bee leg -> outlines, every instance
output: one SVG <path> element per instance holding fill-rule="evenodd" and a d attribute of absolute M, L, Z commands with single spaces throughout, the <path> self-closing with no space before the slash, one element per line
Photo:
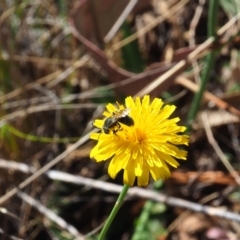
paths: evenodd
<path fill-rule="evenodd" d="M 122 131 L 122 128 L 120 123 L 118 121 L 117 123 L 117 127 L 118 127 L 117 131 Z"/>
<path fill-rule="evenodd" d="M 117 132 L 122 130 L 121 125 L 120 123 L 116 122 L 116 126 L 115 124 L 116 127 L 117 128 L 112 130 L 114 135 L 118 136 Z"/>

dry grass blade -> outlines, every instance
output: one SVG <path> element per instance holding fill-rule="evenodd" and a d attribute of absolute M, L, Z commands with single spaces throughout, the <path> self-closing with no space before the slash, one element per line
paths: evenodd
<path fill-rule="evenodd" d="M 236 213 L 231 212 L 221 209 L 206 206 L 181 199 L 173 197 L 170 197 L 164 194 L 141 188 L 134 187 L 128 190 L 128 195 L 132 197 L 139 197 L 165 203 L 170 206 L 179 207 L 191 210 L 197 212 L 205 213 L 210 216 L 214 216 L 233 220 L 234 221 L 240 222 L 240 215 Z M 78 176 L 74 176 L 69 174 L 55 171 L 50 171 L 47 177 L 57 180 L 69 182 L 80 185 L 91 186 L 89 187 L 100 189 L 104 191 L 107 191 L 116 193 L 120 193 L 122 189 L 122 186 L 110 183 L 103 182 L 98 180 L 89 179 Z"/>
<path fill-rule="evenodd" d="M 228 111 L 237 116 L 240 117 L 240 111 L 234 107 L 227 103 L 211 93 L 207 91 L 205 91 L 204 96 L 205 99 L 209 101 L 211 101 L 217 106 L 222 109 L 228 110 Z M 197 84 L 182 76 L 178 76 L 175 81 L 176 83 L 181 85 L 185 87 L 193 92 L 197 92 L 199 90 L 199 86 Z"/>
<path fill-rule="evenodd" d="M 212 9 L 218 9 L 210 4 L 217 1 L 197 0 L 193 1 L 185 0 L 122 0 L 24 1 L 1 0 L 0 5 L 0 128 L 0 218 L 0 238 L 5 240 L 40 239 L 52 240 L 63 239 L 96 239 L 99 231 L 110 212 L 122 187 L 124 174 L 119 173 L 112 183 L 106 171 L 109 161 L 97 162 L 90 158 L 95 141 L 89 141 L 89 135 L 93 128 L 93 122 L 101 127 L 99 119 L 104 120 L 104 110 L 107 103 L 124 103 L 125 96 L 150 95 L 150 99 L 157 97 L 162 99 L 165 104 L 176 105 L 176 110 L 170 117 L 172 124 L 179 117 L 179 125 L 191 122 L 193 131 L 189 132 L 190 144 L 186 147 L 188 160 L 179 162 L 179 168 L 171 173 L 171 178 L 163 182 L 157 182 L 155 187 L 162 190 L 154 193 L 152 181 L 147 189 L 132 187 L 106 238 L 115 239 L 134 238 L 139 229 L 144 229 L 139 238 L 149 239 L 157 238 L 186 240 L 190 239 L 211 238 L 206 234 L 215 226 L 226 233 L 231 233 L 239 240 L 240 215 L 239 210 L 240 201 L 238 189 L 240 178 L 239 164 L 240 160 L 240 110 L 239 106 L 240 88 L 240 40 L 239 33 L 240 15 L 237 0 L 219 1 L 220 8 L 211 16 Z M 198 81 L 207 66 L 205 56 L 211 52 L 215 54 L 214 67 L 210 68 L 209 80 L 202 98 L 201 110 L 193 122 L 187 120 L 192 100 L 200 85 Z M 219 28 L 217 38 L 208 38 L 209 29 Z M 112 153 L 107 145 L 103 153 L 97 160 L 106 158 Z M 182 232 L 189 233 L 187 237 L 183 237 Z M 101 146 L 99 142 L 94 150 Z"/>
<path fill-rule="evenodd" d="M 211 144 L 215 151 L 218 156 L 222 162 L 229 172 L 233 177 L 238 184 L 239 186 L 240 184 L 240 177 L 228 160 L 219 146 L 213 136 L 206 113 L 203 112 L 202 115 L 203 122 L 204 126 L 208 139 L 209 143 Z"/>
<path fill-rule="evenodd" d="M 21 199 L 36 209 L 46 217 L 50 220 L 52 221 L 63 229 L 67 231 L 69 233 L 75 238 L 73 239 L 84 240 L 85 240 L 85 237 L 78 232 L 76 228 L 69 224 L 63 219 L 54 213 L 54 212 L 47 208 L 38 201 L 37 201 L 28 195 L 20 191 L 17 194 Z"/>
<path fill-rule="evenodd" d="M 156 201 L 165 203 L 171 206 L 184 208 L 192 211 L 204 213 L 210 216 L 214 216 L 223 218 L 235 221 L 240 222 L 240 218 L 239 214 L 230 212 L 226 210 L 222 209 L 205 206 L 178 198 L 168 196 L 164 194 L 155 192 L 151 190 L 144 189 L 136 187 L 132 187 L 134 188 L 129 189 L 128 195 L 131 197 L 139 197 L 149 199 Z M 89 187 L 102 190 L 107 192 L 120 193 L 122 189 L 122 186 L 97 180 L 95 180 L 79 176 L 75 176 L 70 174 L 58 171 L 53 170 L 47 171 L 43 172 L 51 179 Z M 10 166 L 6 164 L 6 161 L 2 160 L 0 163 L 0 168 L 2 167 L 7 169 L 11 166 L 13 166 L 15 170 L 21 171 L 25 174 L 28 168 L 30 173 L 33 169 L 25 164 L 24 169 L 21 163 L 20 166 L 18 163 L 10 162 Z M 35 207 L 39 205 L 35 200 L 29 198 L 29 196 L 24 198 L 24 199 Z M 22 198 L 23 193 L 19 192 L 19 193 Z M 45 214 L 44 211 L 39 211 Z M 40 207 L 43 208 L 43 206 Z"/>
<path fill-rule="evenodd" d="M 212 37 L 208 39 L 198 47 L 190 54 L 188 56 L 186 60 L 183 60 L 178 63 L 171 69 L 162 75 L 139 92 L 137 95 L 142 96 L 148 94 L 158 87 L 161 84 L 166 81 L 170 78 L 176 77 L 179 74 L 184 70 L 186 69 L 186 68 L 192 61 L 197 59 L 199 55 L 200 54 L 211 46 L 216 39 L 217 38 Z M 234 17 L 220 29 L 219 29 L 217 33 L 218 37 L 219 37 L 232 25 L 240 18 L 240 13 Z"/>
<path fill-rule="evenodd" d="M 73 151 L 75 150 L 89 140 L 89 134 L 84 135 L 79 141 L 72 145 L 66 150 L 51 161 L 43 167 L 36 172 L 21 183 L 19 185 L 17 188 L 14 188 L 8 192 L 0 198 L 0 206 L 10 198 L 17 194 L 18 191 L 26 187 L 27 186 L 32 182 L 42 175 L 52 167 L 54 166 L 62 160 L 69 154 Z M 95 132 L 97 131 L 92 131 Z"/>
<path fill-rule="evenodd" d="M 104 42 L 108 43 L 107 42 L 111 40 L 111 39 L 116 33 L 119 29 L 127 17 L 134 7 L 138 1 L 136 0 L 130 0 L 130 1 L 126 7 L 125 8 L 121 15 L 120 15 L 118 19 L 114 24 L 106 36 L 105 35 Z"/>
<path fill-rule="evenodd" d="M 20 238 L 10 235 L 6 234 L 3 229 L 0 228 L 0 233 L 4 236 L 8 237 L 8 239 L 15 240 L 25 240 L 21 238 Z"/>
<path fill-rule="evenodd" d="M 173 197 L 170 197 L 164 194 L 158 193 L 151 190 L 144 189 L 136 187 L 134 187 L 129 190 L 128 195 L 132 197 L 139 197 L 149 199 L 156 201 L 165 203 L 171 206 L 184 208 L 190 210 L 204 213 L 210 216 L 215 216 L 223 218 L 229 219 L 240 222 L 240 217 L 238 214 L 227 211 L 227 210 L 210 207 Z M 86 178 L 80 176 L 76 176 L 66 173 L 53 170 L 45 171 L 45 174 L 51 179 L 70 183 L 78 185 L 87 186 L 93 188 L 115 193 L 120 193 L 122 189 L 122 186 L 97 180 Z M 32 168 L 26 165 L 25 164 L 24 171 L 22 171 L 22 165 L 17 167 L 18 163 L 10 162 L 10 166 L 14 166 L 14 169 L 21 171 L 24 173 L 26 173 L 25 169 L 29 168 L 29 171 L 32 171 Z M 9 168 L 3 159 L 0 163 L 0 167 Z"/>
<path fill-rule="evenodd" d="M 115 51 L 118 49 L 119 49 L 133 41 L 137 39 L 141 36 L 145 34 L 152 29 L 162 22 L 166 19 L 173 15 L 182 8 L 190 1 L 188 0 L 182 0 L 171 8 L 169 11 L 165 12 L 165 14 L 164 15 L 159 17 L 154 21 L 150 24 L 143 28 L 137 32 L 133 34 L 127 38 L 115 44 L 111 47 L 111 51 Z"/>

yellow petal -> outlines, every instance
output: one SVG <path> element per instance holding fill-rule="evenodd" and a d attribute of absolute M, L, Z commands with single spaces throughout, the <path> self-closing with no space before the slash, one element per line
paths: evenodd
<path fill-rule="evenodd" d="M 114 105 L 109 103 L 106 107 L 109 112 L 111 113 L 115 111 L 117 111 L 117 109 Z"/>
<path fill-rule="evenodd" d="M 133 186 L 135 179 L 134 170 L 134 166 L 135 168 L 133 161 L 129 161 L 128 166 L 125 168 L 124 173 L 124 183 L 130 185 L 128 186 Z"/>
<path fill-rule="evenodd" d="M 149 171 L 147 167 L 148 166 L 144 166 L 143 168 L 142 175 L 138 177 L 138 186 L 142 186 L 143 187 L 148 185 L 149 179 Z"/>
<path fill-rule="evenodd" d="M 181 134 L 185 131 L 186 127 L 177 125 L 180 119 L 177 117 L 169 119 L 176 107 L 168 105 L 163 106 L 163 101 L 157 97 L 150 103 L 150 96 L 147 95 L 142 98 L 138 97 L 134 100 L 131 96 L 125 99 L 125 106 L 118 103 L 116 108 L 113 104 L 108 104 L 104 113 L 105 118 L 101 120 L 95 120 L 94 125 L 102 130 L 106 117 L 112 116 L 113 112 L 126 108 L 130 108 L 129 117 L 133 118 L 134 125 L 130 127 L 120 122 L 121 128 L 116 132 L 111 131 L 108 135 L 103 132 L 99 133 L 92 133 L 89 137 L 97 141 L 97 144 L 90 153 L 90 157 L 95 159 L 97 162 L 101 161 L 110 160 L 108 171 L 111 178 L 115 178 L 120 171 L 123 170 L 123 182 L 132 186 L 136 177 L 138 186 L 147 186 L 150 176 L 155 180 L 168 178 L 171 174 L 168 166 L 170 165 L 175 168 L 179 166 L 177 159 L 186 160 L 187 155 L 187 151 L 178 148 L 179 145 L 188 145 L 189 141 L 189 137 Z"/>

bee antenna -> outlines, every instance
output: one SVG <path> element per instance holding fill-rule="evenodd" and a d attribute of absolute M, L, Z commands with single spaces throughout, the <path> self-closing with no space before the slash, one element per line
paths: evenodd
<path fill-rule="evenodd" d="M 121 106 L 117 100 L 116 102 L 119 108 L 121 107 Z"/>

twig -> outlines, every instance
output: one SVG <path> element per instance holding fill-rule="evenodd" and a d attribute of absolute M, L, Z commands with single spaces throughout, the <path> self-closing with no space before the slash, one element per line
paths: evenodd
<path fill-rule="evenodd" d="M 206 206 L 181 199 L 180 198 L 170 197 L 164 194 L 156 192 L 150 190 L 137 187 L 129 188 L 128 196 L 133 197 L 137 197 L 149 199 L 159 202 L 162 202 L 170 206 L 183 208 L 197 212 L 204 213 L 211 216 L 219 217 L 240 222 L 240 214 L 235 213 L 225 210 L 221 208 L 217 208 Z M 45 172 L 46 176 L 51 179 L 66 182 L 73 184 L 79 185 L 86 186 L 104 191 L 116 193 L 120 193 L 122 189 L 122 186 L 111 183 L 104 182 L 99 180 L 95 180 L 79 176 L 75 176 L 67 173 L 60 172 L 60 171 L 51 170 Z M 17 167 L 18 163 L 13 162 L 8 160 L 10 164 L 9 166 L 14 166 L 14 169 L 21 171 L 24 173 L 31 172 L 33 168 L 26 165 L 26 164 L 20 164 L 21 167 Z M 3 164 L 5 160 L 0 159 L 0 168 L 4 167 L 8 169 L 8 164 Z M 25 170 L 29 167 L 29 171 Z M 23 169 L 22 165 L 25 165 Z"/>
<path fill-rule="evenodd" d="M 14 6 L 7 9 L 7 10 L 2 13 L 1 12 L 0 19 L 0 27 L 2 27 L 3 22 L 17 10 L 15 9 L 25 9 L 29 6 L 36 5 L 40 5 L 41 3 L 41 1 L 37 1 L 33 2 L 30 3 L 28 2 L 23 2 L 17 5 L 12 5 Z"/>
<path fill-rule="evenodd" d="M 76 69 L 82 66 L 90 59 L 88 55 L 86 54 L 79 60 L 73 63 L 72 61 L 70 68 L 69 66 L 65 71 L 59 70 L 58 70 L 48 75 L 37 80 L 33 83 L 32 82 L 27 84 L 26 86 L 22 87 L 0 97 L 0 101 L 1 103 L 7 100 L 17 96 L 19 94 L 20 94 L 26 90 L 32 89 L 35 85 L 36 83 L 41 84 L 47 83 L 48 82 L 52 80 L 52 81 L 53 82 L 49 83 L 51 88 L 60 82 L 68 76 Z M 21 56 L 21 59 L 18 60 L 26 61 L 28 60 L 26 56 Z M 69 62 L 68 66 L 70 64 Z"/>
<path fill-rule="evenodd" d="M 51 99 L 53 103 L 57 105 L 60 104 L 61 104 L 61 102 L 58 96 L 52 91 L 47 88 L 40 85 L 41 84 L 37 84 L 34 86 L 34 90 L 35 89 L 40 92 L 49 97 L 49 99 Z M 55 129 L 59 130 L 60 129 L 61 121 L 61 109 L 56 109 L 55 120 Z M 57 134 L 53 134 L 55 135 Z M 54 136 L 56 137 L 58 136 Z"/>
<path fill-rule="evenodd" d="M 225 156 L 221 149 L 215 140 L 212 133 L 209 123 L 208 118 L 205 112 L 203 112 L 201 116 L 202 116 L 203 123 L 207 136 L 209 142 L 212 146 L 218 156 L 224 165 L 235 180 L 240 186 L 240 178 L 238 174 L 229 162 L 227 158 Z"/>
<path fill-rule="evenodd" d="M 19 171 L 26 174 L 33 174 L 36 170 L 36 168 L 23 163 L 20 163 L 13 161 L 2 159 L 0 159 L 0 169 L 8 169 L 14 171 Z"/>
<path fill-rule="evenodd" d="M 2 228 L 0 228 L 0 234 L 1 234 L 8 237 L 9 239 L 14 240 L 24 240 L 24 239 L 16 237 L 15 236 L 6 234 Z"/>
<path fill-rule="evenodd" d="M 172 197 L 168 197 L 167 195 L 150 190 L 137 187 L 129 188 L 128 196 L 135 197 L 139 197 L 153 200 L 158 202 L 162 202 L 170 206 L 179 207 L 198 212 L 204 213 L 210 216 L 220 217 L 223 218 L 240 222 L 240 215 L 223 209 L 214 208 L 214 207 L 205 206 L 178 198 Z M 55 171 L 48 171 L 48 177 L 52 179 L 67 182 L 78 185 L 90 186 L 90 187 L 110 192 L 120 193 L 123 187 L 115 184 L 108 183 L 97 180 L 90 179 L 78 176 L 74 176 L 69 174 Z"/>
<path fill-rule="evenodd" d="M 173 68 L 166 72 L 158 78 L 153 82 L 148 85 L 137 94 L 138 96 L 142 96 L 148 94 L 156 88 L 161 84 L 166 81 L 171 77 L 175 77 L 185 69 L 192 61 L 197 59 L 200 53 L 209 48 L 214 42 L 219 37 L 231 26 L 240 18 L 240 13 L 238 13 L 238 14 L 226 23 L 222 28 L 217 31 L 217 37 L 211 37 L 209 38 L 198 47 L 190 54 L 188 56 L 186 60 L 182 60 L 173 67 Z"/>
<path fill-rule="evenodd" d="M 152 22 L 148 25 L 143 28 L 142 28 L 137 32 L 119 42 L 113 45 L 110 50 L 113 51 L 115 51 L 120 48 L 135 40 L 141 36 L 145 34 L 152 29 L 169 17 L 176 13 L 179 10 L 185 5 L 187 4 L 189 0 L 182 0 L 171 8 L 170 10 L 164 13 L 165 14 L 157 18 L 156 19 L 156 20 Z"/>
<path fill-rule="evenodd" d="M 68 77 L 70 75 L 78 68 L 79 68 L 85 65 L 90 58 L 87 54 L 85 55 L 79 60 L 74 63 L 61 73 L 57 78 L 50 82 L 45 86 L 48 88 L 52 88 Z"/>
<path fill-rule="evenodd" d="M 240 117 L 240 111 L 236 108 L 232 106 L 218 97 L 211 93 L 207 91 L 204 92 L 204 97 L 206 100 L 214 102 L 215 105 L 222 109 L 228 110 L 228 111 L 237 116 Z M 183 76 L 178 76 L 175 81 L 176 83 L 181 85 L 193 92 L 197 92 L 199 90 L 199 86 L 195 83 Z"/>
<path fill-rule="evenodd" d="M 63 106 L 72 101 L 78 99 L 85 99 L 83 100 L 91 99 L 91 100 L 99 98 L 108 97 L 113 96 L 114 95 L 108 92 L 102 93 L 98 91 L 98 88 L 95 88 L 90 91 L 86 91 L 78 94 L 69 94 L 60 98 L 60 102 L 65 104 Z M 25 108 L 31 105 L 31 106 L 35 105 L 46 104 L 44 105 L 51 103 L 49 97 L 41 96 L 37 97 L 35 97 L 27 99 L 23 99 L 16 101 L 9 101 L 2 104 L 1 105 L 2 109 L 8 109 L 20 107 L 25 107 Z M 72 104 L 73 108 L 77 108 L 78 104 Z"/>
<path fill-rule="evenodd" d="M 205 0 L 199 0 L 198 6 L 197 7 L 193 18 L 190 24 L 189 33 L 189 46 L 191 47 L 195 47 L 195 32 L 197 25 L 199 22 L 201 15 L 203 11 L 203 7 L 205 3 Z M 192 62 L 193 71 L 194 73 L 195 80 L 199 85 L 200 79 L 199 75 L 200 69 L 197 61 L 196 60 Z"/>
<path fill-rule="evenodd" d="M 58 105 L 52 104 L 46 103 L 48 104 L 44 104 L 37 106 L 30 107 L 26 109 L 20 110 L 14 112 L 4 116 L 0 118 L 0 122 L 1 124 L 7 121 L 14 119 L 18 117 L 24 117 L 30 114 L 38 112 L 53 110 L 62 109 L 70 109 L 91 108 L 95 108 L 100 105 L 98 104 L 90 103 L 76 104 Z"/>
<path fill-rule="evenodd" d="M 110 30 L 104 38 L 104 42 L 106 43 L 110 41 L 111 39 L 119 29 L 127 17 L 128 15 L 132 10 L 135 6 L 138 1 L 139 0 L 130 0 L 130 1 L 123 11 L 122 13 L 114 24 Z"/>
<path fill-rule="evenodd" d="M 20 218 L 14 214 L 10 212 L 5 208 L 0 208 L 0 211 L 1 213 L 11 217 L 19 221 L 20 221 Z"/>
<path fill-rule="evenodd" d="M 34 199 L 28 195 L 24 193 L 19 191 L 17 194 L 18 198 L 19 196 L 20 198 L 31 206 L 38 210 L 41 213 L 49 219 L 51 220 L 63 229 L 67 231 L 73 236 L 80 240 L 84 240 L 85 238 L 84 236 L 80 234 L 76 228 L 69 224 L 63 219 L 57 215 L 51 210 L 47 208 L 38 201 Z"/>
<path fill-rule="evenodd" d="M 39 79 L 34 82 L 29 83 L 23 87 L 13 90 L 13 91 L 2 96 L 0 96 L 0 103 L 6 102 L 5 101 L 17 96 L 18 95 L 24 92 L 24 90 L 28 90 L 34 87 L 36 83 L 41 84 L 43 84 L 50 81 L 56 77 L 63 72 L 60 70 L 58 70 L 54 72 L 43 77 Z"/>
<path fill-rule="evenodd" d="M 8 55 L 8 53 L 4 52 L 4 54 L 0 55 L 0 59 L 6 61 L 13 60 L 11 61 L 24 62 L 29 62 L 45 64 L 59 65 L 63 65 L 67 66 L 72 65 L 73 61 L 71 60 L 67 60 L 63 59 L 42 57 L 37 56 L 17 55 L 18 54 L 12 55 Z"/>
<path fill-rule="evenodd" d="M 30 184 L 32 182 L 42 175 L 47 171 L 58 163 L 72 152 L 89 140 L 89 134 L 87 134 L 84 136 L 78 141 L 72 145 L 66 150 L 51 161 L 25 180 L 16 188 L 16 187 L 11 190 L 4 195 L 0 198 L 0 206 L 10 198 L 17 194 L 18 191 L 24 188 Z M 96 132 L 99 130 L 95 129 L 91 132 Z"/>

